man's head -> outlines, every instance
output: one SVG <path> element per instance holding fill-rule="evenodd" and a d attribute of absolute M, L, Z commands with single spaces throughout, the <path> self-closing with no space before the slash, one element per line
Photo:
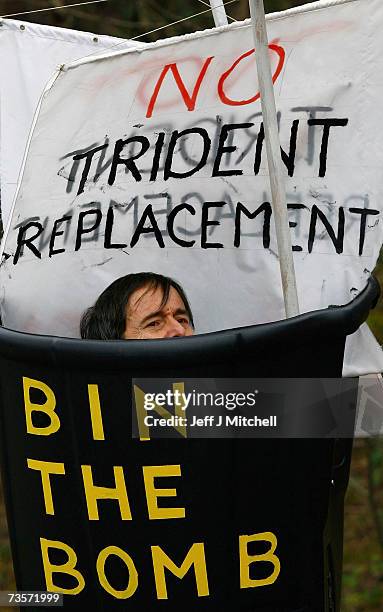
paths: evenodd
<path fill-rule="evenodd" d="M 80 325 L 81 337 L 85 339 L 98 339 L 102 340 L 121 339 L 151 339 L 190 336 L 194 331 L 194 323 L 189 303 L 181 286 L 171 278 L 153 273 L 136 273 L 127 275 L 116 280 L 101 294 L 94 305 L 83 314 Z"/>

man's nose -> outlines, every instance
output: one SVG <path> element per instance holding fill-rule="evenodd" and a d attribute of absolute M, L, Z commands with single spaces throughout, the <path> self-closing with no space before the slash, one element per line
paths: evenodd
<path fill-rule="evenodd" d="M 169 317 L 167 321 L 166 336 L 164 336 L 169 338 L 173 337 L 178 337 L 185 336 L 186 331 L 182 324 L 173 317 Z"/>

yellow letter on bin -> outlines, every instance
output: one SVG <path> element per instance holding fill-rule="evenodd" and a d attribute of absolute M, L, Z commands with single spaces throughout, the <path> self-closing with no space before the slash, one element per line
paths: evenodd
<path fill-rule="evenodd" d="M 51 515 L 55 515 L 54 509 L 50 479 L 50 474 L 63 475 L 65 474 L 65 467 L 63 463 L 43 461 L 27 458 L 27 464 L 29 469 L 36 470 L 41 472 L 41 477 L 46 513 Z"/>
<path fill-rule="evenodd" d="M 40 543 L 41 547 L 43 564 L 47 591 L 75 595 L 79 594 L 83 589 L 85 585 L 85 581 L 83 575 L 77 570 L 75 568 L 77 561 L 77 556 L 74 550 L 69 546 L 62 542 L 40 538 Z M 60 573 L 73 576 L 74 580 L 76 581 L 77 585 L 72 588 L 65 588 L 55 585 L 53 581 L 53 573 Z M 65 563 L 58 565 L 52 564 L 49 559 L 49 548 L 55 548 L 64 551 L 67 555 L 68 559 Z"/>
<path fill-rule="evenodd" d="M 138 588 L 138 574 L 132 559 L 124 550 L 116 546 L 108 546 L 99 553 L 96 564 L 96 568 L 101 586 L 111 595 L 118 599 L 126 599 L 132 596 Z M 125 564 L 129 574 L 129 581 L 125 590 L 117 590 L 113 588 L 105 574 L 105 565 L 106 561 L 110 555 L 114 555 L 120 558 Z"/>
<path fill-rule="evenodd" d="M 163 519 L 172 519 L 185 518 L 185 508 L 181 507 L 159 507 L 157 501 L 159 497 L 175 497 L 177 493 L 176 489 L 157 489 L 154 485 L 154 479 L 161 477 L 177 477 L 181 476 L 181 465 L 161 465 L 159 466 L 143 466 L 143 472 L 147 502 L 148 512 L 150 520 Z"/>
<path fill-rule="evenodd" d="M 113 499 L 118 501 L 122 520 L 132 520 L 131 512 L 125 482 L 123 466 L 113 466 L 115 482 L 116 486 L 111 488 L 94 485 L 93 480 L 92 469 L 90 465 L 81 465 L 85 494 L 88 511 L 89 520 L 99 520 L 98 504 L 98 500 Z"/>
<path fill-rule="evenodd" d="M 58 431 L 60 427 L 60 419 L 55 411 L 56 403 L 55 395 L 48 385 L 40 381 L 28 378 L 29 377 L 23 377 L 24 402 L 26 419 L 27 431 L 30 434 L 48 436 Z M 43 412 L 49 417 L 50 421 L 49 425 L 42 427 L 34 427 L 32 420 L 32 412 Z M 36 404 L 31 401 L 30 396 L 30 392 L 31 388 L 37 389 L 43 392 L 46 398 L 45 402 L 42 404 Z"/>
<path fill-rule="evenodd" d="M 269 585 L 274 583 L 278 577 L 280 572 L 280 563 L 279 559 L 274 553 L 277 546 L 277 537 L 271 532 L 265 532 L 248 536 L 244 535 L 239 537 L 240 567 L 240 588 L 247 588 L 264 586 Z M 273 566 L 273 571 L 270 575 L 263 579 L 254 579 L 250 577 L 249 570 L 250 565 L 257 562 L 270 562 Z M 255 555 L 249 555 L 248 550 L 248 542 L 268 542 L 272 545 L 266 553 Z"/>
<path fill-rule="evenodd" d="M 173 574 L 179 578 L 182 579 L 193 565 L 195 574 L 198 597 L 209 596 L 209 590 L 204 547 L 204 543 L 194 543 L 191 547 L 180 567 L 173 562 L 159 546 L 151 546 L 154 574 L 158 599 L 168 599 L 167 588 L 165 574 L 165 567 Z"/>
<path fill-rule="evenodd" d="M 98 384 L 88 384 L 88 392 L 91 421 L 93 437 L 94 440 L 105 440 L 102 416 L 99 393 Z"/>

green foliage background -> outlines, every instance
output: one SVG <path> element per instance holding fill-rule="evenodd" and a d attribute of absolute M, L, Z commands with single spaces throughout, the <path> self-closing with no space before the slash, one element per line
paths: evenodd
<path fill-rule="evenodd" d="M 168 0 L 164 1 L 152 0 L 109 0 L 97 4 L 39 13 L 17 18 L 41 23 L 127 38 L 138 35 L 158 27 L 167 25 L 182 18 L 208 9 L 210 0 Z M 0 0 L 0 6 L 1 14 L 14 13 L 48 7 L 55 7 L 73 4 L 82 0 Z M 167 37 L 210 27 L 212 26 L 212 17 L 210 11 L 190 21 L 186 21 L 174 26 L 168 26 L 161 32 L 160 37 Z M 223 0 L 226 4 L 226 12 L 232 18 L 239 20 L 246 19 L 249 15 L 248 0 Z M 266 12 L 277 11 L 302 4 L 301 0 L 264 0 Z M 154 34 L 143 38 L 144 41 L 156 40 L 160 35 Z"/>
<path fill-rule="evenodd" d="M 342 612 L 381 612 L 383 608 L 383 440 L 365 441 L 360 440 L 355 443 L 350 482 L 346 500 L 345 521 L 345 544 Z M 23 20 L 126 38 L 136 37 L 154 29 L 164 27 L 159 31 L 140 38 L 147 42 L 214 26 L 210 11 L 175 25 L 168 24 L 207 9 L 208 0 L 110 0 L 105 2 L 14 17 Z M 0 487 L 0 591 L 14 587 L 12 567 L 3 502 Z M 58 7 L 72 4 L 82 0 L 0 0 L 0 15 L 4 15 L 50 7 Z M 249 17 L 248 0 L 236 0 L 226 5 L 229 21 L 234 19 L 241 20 Z M 370 326 L 380 343 L 383 344 L 383 300 L 368 319 Z M 303 4 L 300 0 L 264 0 L 266 12 L 278 11 Z M 383 258 L 375 271 L 383 286 Z"/>

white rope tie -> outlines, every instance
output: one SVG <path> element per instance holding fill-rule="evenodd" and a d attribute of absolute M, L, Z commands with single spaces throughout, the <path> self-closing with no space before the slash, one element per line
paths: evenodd
<path fill-rule="evenodd" d="M 130 41 L 133 40 L 137 40 L 137 39 L 156 32 L 169 27 L 196 17 L 211 12 L 211 6 L 209 9 L 205 10 L 178 20 L 165 25 L 155 29 L 149 31 L 132 38 L 127 39 Z M 237 1 L 239 0 L 229 0 L 221 5 L 225 6 Z M 120 44 L 125 44 L 123 43 L 117 43 L 119 44 L 114 46 L 118 46 Z"/>
<path fill-rule="evenodd" d="M 210 4 L 209 3 L 204 1 L 205 0 L 197 0 L 197 1 L 206 6 L 210 6 Z M 227 18 L 234 22 L 238 21 L 237 20 L 229 15 L 227 15 Z M 219 8 L 226 5 L 223 3 L 218 5 L 217 4 L 216 8 Z"/>
<path fill-rule="evenodd" d="M 82 6 L 97 3 L 103 2 L 107 2 L 109 0 L 87 0 L 89 1 L 73 4 L 54 7 L 50 7 L 41 9 L 37 9 L 29 11 L 15 13 L 11 14 L 1 15 L 0 18 L 6 18 L 18 16 L 26 15 L 34 13 L 64 9 L 72 7 Z"/>

